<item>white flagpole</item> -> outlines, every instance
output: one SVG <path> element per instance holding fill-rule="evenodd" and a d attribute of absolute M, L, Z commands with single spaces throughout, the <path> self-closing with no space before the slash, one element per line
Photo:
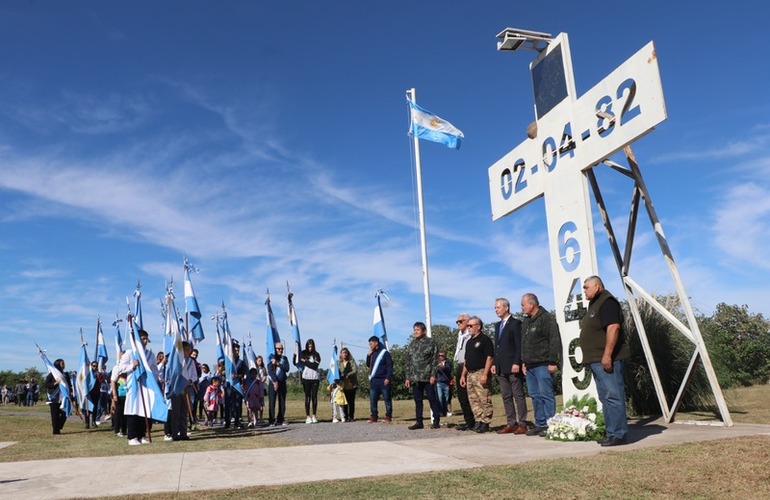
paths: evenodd
<path fill-rule="evenodd" d="M 413 136 L 413 141 L 415 153 L 415 162 L 417 189 L 419 220 L 421 243 L 422 266 L 426 322 L 427 332 L 427 336 L 431 338 L 431 317 L 428 266 L 425 221 L 421 169 L 420 146 L 418 137 Z M 416 90 L 413 88 L 406 92 L 408 96 L 416 105 Z"/>

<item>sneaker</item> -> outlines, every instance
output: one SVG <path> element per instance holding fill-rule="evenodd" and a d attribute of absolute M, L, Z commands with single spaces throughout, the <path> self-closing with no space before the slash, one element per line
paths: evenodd
<path fill-rule="evenodd" d="M 116 437 L 125 437 L 125 434 L 121 433 L 123 432 L 118 432 L 114 435 L 116 435 Z"/>
<path fill-rule="evenodd" d="M 286 421 L 285 421 L 281 423 L 281 426 L 288 426 L 288 422 Z"/>
<path fill-rule="evenodd" d="M 332 421 L 332 423 L 337 423 L 340 421 L 336 418 L 335 417 Z"/>
<path fill-rule="evenodd" d="M 140 440 L 136 438 L 135 438 L 128 440 L 128 444 L 131 446 L 141 445 L 142 444 Z"/>
<path fill-rule="evenodd" d="M 105 421 L 109 421 L 111 419 L 111 415 L 106 415 L 108 416 L 105 416 L 103 420 Z"/>
<path fill-rule="evenodd" d="M 101 423 L 98 419 L 95 423 L 95 426 L 99 427 L 97 426 L 101 425 Z"/>
<path fill-rule="evenodd" d="M 384 416 L 383 422 L 387 423 L 391 423 L 392 422 L 392 418 L 388 416 L 386 416 L 385 418 Z"/>
<path fill-rule="evenodd" d="M 173 441 L 173 437 L 170 435 L 168 434 L 164 436 L 164 441 L 166 442 Z"/>
<path fill-rule="evenodd" d="M 341 423 L 342 421 L 343 423 L 347 421 L 346 420 L 344 417 L 341 419 Z"/>
<path fill-rule="evenodd" d="M 368 421 L 368 423 L 376 423 L 378 420 L 376 416 L 371 416 Z"/>
<path fill-rule="evenodd" d="M 318 421 L 315 415 L 311 415 L 312 423 L 318 423 Z"/>
<path fill-rule="evenodd" d="M 305 422 L 305 424 L 311 424 L 313 423 L 313 419 L 309 416 L 307 416 Z"/>
<path fill-rule="evenodd" d="M 147 444 L 151 444 L 151 442 L 148 438 L 144 437 L 142 437 L 140 442 L 144 445 Z"/>

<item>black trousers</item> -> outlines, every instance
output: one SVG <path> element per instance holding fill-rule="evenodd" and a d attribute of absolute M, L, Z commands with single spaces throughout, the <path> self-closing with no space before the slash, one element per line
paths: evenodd
<path fill-rule="evenodd" d="M 268 394 L 269 398 L 269 424 L 274 424 L 281 425 L 284 421 L 286 405 L 286 400 L 287 388 L 286 381 L 278 382 L 278 390 L 275 389 L 273 383 L 268 382 L 269 388 Z M 276 416 L 276 401 L 278 405 L 278 412 Z"/>
<path fill-rule="evenodd" d="M 317 414 L 318 398 L 317 400 L 320 380 L 312 380 L 302 379 L 302 383 L 305 397 L 305 410 L 307 416 Z"/>
<path fill-rule="evenodd" d="M 455 374 L 455 385 L 457 392 L 457 398 L 460 404 L 466 425 L 471 428 L 475 426 L 475 420 L 468 397 L 467 388 L 460 385 L 460 378 L 464 364 L 458 364 Z"/>
<path fill-rule="evenodd" d="M 348 420 L 353 420 L 355 412 L 355 401 L 357 390 L 357 386 L 352 389 L 344 391 L 345 396 L 348 403 L 346 409 L 345 414 Z"/>
<path fill-rule="evenodd" d="M 66 414 L 60 407 L 60 401 L 49 402 L 53 434 L 60 434 L 65 422 L 67 418 Z"/>

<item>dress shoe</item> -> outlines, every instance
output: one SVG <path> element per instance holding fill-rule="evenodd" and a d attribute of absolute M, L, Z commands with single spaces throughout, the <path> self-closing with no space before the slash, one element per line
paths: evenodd
<path fill-rule="evenodd" d="M 431 429 L 438 429 L 440 428 L 440 424 L 438 420 L 435 421 L 430 425 Z"/>
<path fill-rule="evenodd" d="M 485 423 L 479 423 L 475 429 L 473 430 L 477 433 L 484 433 L 489 432 L 489 424 Z"/>
<path fill-rule="evenodd" d="M 382 421 L 385 423 L 389 423 L 392 422 L 392 418 L 388 416 L 385 416 Z"/>
<path fill-rule="evenodd" d="M 607 436 L 604 440 L 600 441 L 600 445 L 603 447 L 615 446 L 619 445 L 623 445 L 627 443 L 626 437 L 621 437 L 623 438 L 612 436 Z"/>
<path fill-rule="evenodd" d="M 515 435 L 519 435 L 526 434 L 527 430 L 527 428 L 525 424 L 520 424 L 516 426 L 515 425 L 513 432 Z"/>
<path fill-rule="evenodd" d="M 547 427 L 537 427 L 537 426 L 527 430 L 526 433 L 527 436 L 537 436 L 544 437 L 547 430 Z"/>
<path fill-rule="evenodd" d="M 513 433 L 517 430 L 518 426 L 512 426 L 507 424 L 496 432 L 498 433 L 496 434 L 504 434 Z"/>
<path fill-rule="evenodd" d="M 375 416 L 371 416 L 368 421 L 370 423 L 376 423 L 377 421 L 377 417 Z"/>
<path fill-rule="evenodd" d="M 416 423 L 408 427 L 409 430 L 414 430 L 423 429 L 424 427 L 425 426 L 421 423 Z"/>

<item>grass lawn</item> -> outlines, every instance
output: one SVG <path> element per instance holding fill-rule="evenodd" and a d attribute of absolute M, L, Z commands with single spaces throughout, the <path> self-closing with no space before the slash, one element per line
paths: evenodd
<path fill-rule="evenodd" d="M 627 451 L 619 450 L 583 458 L 564 458 L 533 462 L 512 466 L 489 466 L 476 469 L 390 477 L 296 484 L 296 485 L 146 496 L 153 499 L 250 498 L 293 499 L 316 498 L 389 498 L 401 496 L 414 499 L 446 496 L 464 498 L 541 498 L 545 496 L 574 498 L 770 498 L 770 435 Z M 103 425 L 94 430 L 86 431 L 81 422 L 70 419 L 62 436 L 52 440 L 47 405 L 32 407 L 0 407 L 0 439 L 18 443 L 2 450 L 0 461 L 7 462 L 53 458 L 150 454 L 159 448 L 115 446 L 116 438 L 109 427 Z M 770 399 L 770 385 L 726 391 L 725 395 L 735 423 L 770 424 L 770 411 L 765 403 Z M 283 446 L 286 442 L 265 435 L 258 437 L 243 436 L 238 439 L 203 439 L 181 444 L 190 446 L 189 451 L 199 451 Z M 413 409 L 412 401 L 395 401 L 393 409 L 397 421 L 411 417 Z M 304 421 L 302 401 L 289 400 L 287 411 L 289 421 Z M 713 419 L 715 415 L 705 412 L 678 414 L 677 421 Z M 503 423 L 501 401 L 495 396 L 495 426 Z M 196 436 L 218 432 L 214 430 L 199 431 Z"/>

